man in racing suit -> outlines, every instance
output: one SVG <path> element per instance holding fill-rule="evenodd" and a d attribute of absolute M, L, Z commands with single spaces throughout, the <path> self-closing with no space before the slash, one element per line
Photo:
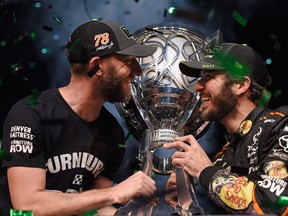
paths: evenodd
<path fill-rule="evenodd" d="M 201 61 L 192 61 L 181 62 L 179 66 L 182 73 L 194 77 L 201 77 L 195 87 L 196 91 L 200 92 L 202 100 L 200 111 L 202 120 L 219 122 L 225 126 L 227 143 L 223 148 L 221 152 L 216 155 L 212 162 L 192 135 L 177 137 L 173 143 L 163 144 L 167 148 L 176 148 L 182 150 L 177 152 L 172 156 L 173 164 L 184 168 L 190 175 L 199 180 L 202 186 L 208 190 L 211 198 L 219 205 L 231 213 L 238 214 L 267 214 L 288 215 L 288 209 L 287 204 L 279 202 L 279 200 L 288 198 L 288 176 L 287 172 L 288 150 L 288 106 L 283 106 L 273 110 L 257 106 L 266 87 L 270 82 L 270 77 L 261 57 L 250 46 L 231 43 L 223 43 L 216 47 Z"/>

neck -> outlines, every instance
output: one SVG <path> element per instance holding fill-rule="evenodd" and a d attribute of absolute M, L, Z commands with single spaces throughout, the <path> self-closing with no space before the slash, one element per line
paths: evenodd
<path fill-rule="evenodd" d="M 68 104 L 74 111 L 74 112 L 78 114 L 81 119 L 88 121 L 93 121 L 97 119 L 103 105 L 105 101 L 100 97 L 98 85 L 88 77 L 80 77 L 75 78 L 71 78 L 70 83 L 66 86 L 59 89 L 60 93 L 65 100 Z"/>
<path fill-rule="evenodd" d="M 241 123 L 256 106 L 253 102 L 249 100 L 250 101 L 246 100 L 248 101 L 243 101 L 239 103 L 235 106 L 234 110 L 229 113 L 220 123 L 222 123 L 225 127 L 227 131 L 229 134 L 236 133 L 238 130 Z"/>

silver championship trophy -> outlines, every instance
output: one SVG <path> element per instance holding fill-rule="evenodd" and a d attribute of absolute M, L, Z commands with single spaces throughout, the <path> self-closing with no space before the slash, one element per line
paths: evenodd
<path fill-rule="evenodd" d="M 179 69 L 179 62 L 193 59 L 200 60 L 207 52 L 210 46 L 214 46 L 219 40 L 219 31 L 214 33 L 213 38 L 204 37 L 204 34 L 189 26 L 176 23 L 164 23 L 154 25 L 148 26 L 135 32 L 134 37 L 138 43 L 156 46 L 157 50 L 153 55 L 143 58 L 139 58 L 138 61 L 143 71 L 142 76 L 132 83 L 132 97 L 128 103 L 119 103 L 115 106 L 125 121 L 130 132 L 139 142 L 139 163 L 143 172 L 155 179 L 155 175 L 165 176 L 169 177 L 172 172 L 176 172 L 176 181 L 177 205 L 168 209 L 170 211 L 180 215 L 204 214 L 198 203 L 194 190 L 193 179 L 182 168 L 173 166 L 171 159 L 172 154 L 178 149 L 165 149 L 162 147 L 163 143 L 174 141 L 174 137 L 189 134 L 198 135 L 208 123 L 200 121 L 198 113 L 200 103 L 199 96 L 194 90 L 197 78 L 189 77 L 182 74 Z M 132 200 L 118 210 L 119 215 L 156 215 L 155 196 L 148 200 Z M 169 192 L 164 191 L 157 194 L 164 195 Z"/>

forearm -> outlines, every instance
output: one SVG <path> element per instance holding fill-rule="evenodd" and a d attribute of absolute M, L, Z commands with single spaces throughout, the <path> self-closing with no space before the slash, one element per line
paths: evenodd
<path fill-rule="evenodd" d="M 254 183 L 249 181 L 246 177 L 240 177 L 233 173 L 230 173 L 230 169 L 220 169 L 220 167 L 214 166 L 207 168 L 203 170 L 200 176 L 199 180 L 202 186 L 206 188 L 209 192 L 210 196 L 214 201 L 216 203 L 230 212 L 235 213 L 235 212 L 242 213 L 252 214 L 256 214 L 256 212 L 251 210 L 251 208 L 247 208 L 252 201 L 252 192 Z"/>
<path fill-rule="evenodd" d="M 131 198 L 141 196 L 149 197 L 154 193 L 156 189 L 154 180 L 141 171 L 139 171 L 115 186 L 109 187 L 111 184 L 106 183 L 102 181 L 102 189 L 93 189 L 85 192 L 77 193 L 64 193 L 45 190 L 45 177 L 43 169 L 17 167 L 13 167 L 8 169 L 8 178 L 11 201 L 12 201 L 14 209 L 25 210 L 32 210 L 35 215 L 63 215 L 73 215 L 99 209 L 105 206 L 108 206 L 115 203 L 124 204 Z M 28 178 L 23 178 L 24 176 Z"/>
<path fill-rule="evenodd" d="M 277 200 L 280 195 L 287 196 L 288 192 L 286 185 L 285 179 L 280 179 L 272 178 L 266 175 L 261 175 L 258 180 L 251 181 L 251 180 L 244 176 L 239 176 L 234 173 L 230 173 L 230 169 L 221 169 L 215 166 L 216 167 L 210 167 L 206 169 L 201 173 L 200 177 L 200 181 L 201 185 L 207 189 L 207 185 L 208 187 L 209 193 L 212 199 L 220 206 L 224 208 L 230 212 L 237 214 L 255 214 L 276 213 L 280 215 L 285 215 L 288 211 L 287 206 L 278 206 L 277 209 L 269 207 L 270 206 L 277 205 Z M 269 200 L 269 203 L 265 205 L 266 201 Z M 218 169 L 218 171 L 214 171 Z"/>
<path fill-rule="evenodd" d="M 30 202 L 25 201 L 25 203 L 19 204 L 13 207 L 15 209 L 28 210 L 32 210 L 34 215 L 37 216 L 42 215 L 49 216 L 49 215 L 53 216 L 58 215 L 56 216 L 74 215 L 81 214 L 92 210 L 96 210 L 108 205 L 115 203 L 114 193 L 112 188 L 105 189 L 97 190 L 95 189 L 88 191 L 80 193 L 67 193 L 44 191 L 35 193 L 31 199 L 30 197 Z"/>

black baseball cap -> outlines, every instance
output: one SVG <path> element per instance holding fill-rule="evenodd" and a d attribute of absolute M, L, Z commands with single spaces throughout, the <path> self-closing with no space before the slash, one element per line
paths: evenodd
<path fill-rule="evenodd" d="M 92 20 L 85 23 L 76 28 L 72 34 L 67 44 L 67 55 L 69 63 L 76 63 L 85 62 L 89 61 L 92 57 L 97 56 L 101 56 L 109 54 L 115 53 L 123 55 L 129 55 L 139 57 L 145 57 L 151 55 L 155 52 L 157 48 L 155 47 L 142 44 L 137 44 L 135 40 L 126 27 L 114 21 L 110 20 L 104 21 Z"/>
<path fill-rule="evenodd" d="M 233 75 L 240 76 L 247 76 L 263 87 L 265 87 L 270 84 L 271 80 L 267 68 L 264 63 L 260 55 L 254 50 L 250 47 L 244 44 L 228 43 L 223 43 L 216 46 L 200 61 L 195 60 L 185 61 L 180 62 L 179 67 L 182 73 L 188 76 L 195 77 L 201 77 L 200 71 L 203 70 L 209 71 L 214 71 L 223 70 L 229 72 Z"/>

